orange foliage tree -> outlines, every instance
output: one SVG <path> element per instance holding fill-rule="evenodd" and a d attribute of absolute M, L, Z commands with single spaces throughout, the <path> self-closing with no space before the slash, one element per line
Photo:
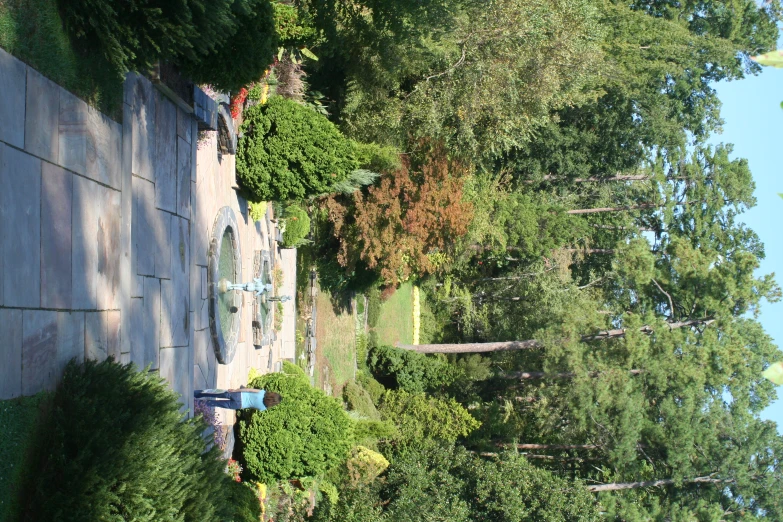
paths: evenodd
<path fill-rule="evenodd" d="M 450 159 L 443 146 L 431 146 L 420 168 L 412 169 L 408 160 L 404 159 L 401 168 L 396 171 L 382 174 L 377 185 L 369 188 L 366 192 L 357 191 L 350 195 L 334 195 L 327 198 L 325 203 L 334 236 L 339 240 L 338 262 L 350 271 L 360 259 L 372 270 L 377 270 L 385 284 L 395 284 L 408 278 L 411 272 L 421 275 L 432 271 L 434 267 L 428 255 L 435 253 L 446 253 L 457 238 L 465 234 L 473 215 L 473 206 L 463 199 L 464 180 L 470 169 L 466 165 Z"/>

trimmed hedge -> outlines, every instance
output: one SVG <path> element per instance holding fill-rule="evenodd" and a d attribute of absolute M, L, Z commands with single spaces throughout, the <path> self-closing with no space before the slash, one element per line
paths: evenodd
<path fill-rule="evenodd" d="M 244 410 L 239 420 L 239 433 L 244 469 L 256 479 L 266 483 L 281 480 L 321 475 L 345 461 L 351 446 L 351 421 L 343 409 L 339 400 L 328 396 L 311 386 L 303 376 L 275 373 L 258 377 L 249 382 L 251 387 L 280 393 L 283 398 L 282 403 L 264 412 Z"/>
<path fill-rule="evenodd" d="M 353 154 L 354 147 L 326 117 L 298 103 L 278 96 L 269 99 L 267 104 L 250 107 L 243 114 L 244 120 L 241 129 L 243 136 L 238 142 L 236 161 L 236 173 L 239 181 L 252 195 L 254 199 L 279 201 L 303 199 L 308 197 L 331 192 L 334 184 L 347 178 L 359 165 Z"/>
<path fill-rule="evenodd" d="M 45 420 L 36 448 L 35 474 L 24 487 L 23 520 L 82 521 L 86 520 L 195 521 L 234 520 L 239 511 L 254 511 L 252 503 L 243 504 L 240 497 L 232 494 L 232 481 L 224 472 L 225 463 L 216 447 L 207 450 L 207 441 L 201 436 L 207 426 L 200 418 L 184 420 L 176 395 L 163 379 L 143 371 L 138 373 L 133 365 L 121 365 L 110 359 L 100 363 L 88 360 L 82 366 L 72 362 L 67 366 L 61 383 L 54 395 L 51 413 Z"/>
<path fill-rule="evenodd" d="M 369 351 L 368 365 L 375 378 L 386 388 L 401 389 L 410 392 L 420 392 L 436 390 L 451 384 L 457 378 L 457 371 L 440 354 L 428 355 L 389 346 L 376 346 Z"/>
<path fill-rule="evenodd" d="M 300 246 L 306 242 L 304 238 L 309 234 L 311 221 L 306 211 L 297 205 L 289 205 L 284 214 L 285 220 L 285 230 L 283 234 L 283 246 L 286 248 L 294 248 Z"/>

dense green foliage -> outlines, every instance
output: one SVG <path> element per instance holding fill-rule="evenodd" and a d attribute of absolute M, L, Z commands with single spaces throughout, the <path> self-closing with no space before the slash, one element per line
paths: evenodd
<path fill-rule="evenodd" d="M 408 450 L 395 456 L 382 480 L 368 485 L 345 489 L 336 506 L 320 505 L 315 515 L 318 521 L 358 520 L 367 521 L 391 520 L 398 521 L 508 521 L 531 520 L 551 522 L 584 522 L 600 520 L 597 507 L 591 496 L 580 483 L 574 483 L 532 466 L 520 456 L 510 453 L 500 454 L 496 460 L 485 461 L 458 447 L 429 443 Z"/>
<path fill-rule="evenodd" d="M 343 410 L 339 401 L 312 387 L 304 376 L 294 376 L 283 374 L 268 374 L 252 380 L 248 386 L 280 393 L 283 398 L 282 403 L 264 412 L 243 411 L 239 423 L 239 436 L 245 469 L 252 477 L 263 482 L 320 475 L 344 461 L 350 448 L 351 421 Z"/>
<path fill-rule="evenodd" d="M 343 390 L 343 398 L 349 411 L 354 411 L 369 419 L 380 419 L 380 416 L 373 402 L 373 398 L 367 390 L 362 386 L 353 382 L 348 382 Z"/>
<path fill-rule="evenodd" d="M 219 89 L 235 92 L 244 86 L 262 77 L 266 69 L 272 62 L 278 46 L 278 38 L 275 29 L 274 10 L 271 0 L 235 0 L 230 3 L 230 15 L 234 21 L 220 37 L 214 48 L 204 55 L 197 55 L 193 58 L 177 60 L 189 78 L 198 83 L 208 83 Z M 215 13 L 215 4 L 211 2 L 199 14 L 205 18 L 205 24 L 215 30 L 214 16 L 222 13 Z"/>
<path fill-rule="evenodd" d="M 333 185 L 346 177 L 359 166 L 353 154 L 351 142 L 341 135 L 338 129 L 322 115 L 295 102 L 281 97 L 272 97 L 266 105 L 257 105 L 245 111 L 242 127 L 243 137 L 239 140 L 237 152 L 237 178 L 259 200 L 278 200 L 299 199 L 330 192 Z"/>
<path fill-rule="evenodd" d="M 209 450 L 202 436 L 205 426 L 200 419 L 183 420 L 176 394 L 169 389 L 165 381 L 146 372 L 138 372 L 135 367 L 119 365 L 110 359 L 99 364 L 88 359 L 82 367 L 73 362 L 67 366 L 61 383 L 55 392 L 51 409 L 36 445 L 36 456 L 30 463 L 38 469 L 25 486 L 24 520 L 98 520 L 102 519 L 165 520 L 233 520 L 235 510 L 246 509 L 240 504 L 232 505 L 226 501 L 232 487 L 231 480 L 223 471 L 224 463 L 216 446 Z"/>
<path fill-rule="evenodd" d="M 300 246 L 306 242 L 306 238 L 310 231 L 310 219 L 306 211 L 297 205 L 289 205 L 286 209 L 283 217 L 285 220 L 285 230 L 283 233 L 283 246 L 286 248 L 293 248 Z"/>
<path fill-rule="evenodd" d="M 409 393 L 403 390 L 391 390 L 384 395 L 380 410 L 383 417 L 394 422 L 399 427 L 399 444 L 414 444 L 426 439 L 433 439 L 454 442 L 458 439 L 466 437 L 480 425 L 463 406 L 456 402 L 453 398 L 441 399 L 427 396 L 423 393 Z"/>
<path fill-rule="evenodd" d="M 386 387 L 411 392 L 419 392 L 436 390 L 453 382 L 456 376 L 455 370 L 444 359 L 437 356 L 429 356 L 388 346 L 376 346 L 369 351 L 368 366 L 377 380 Z"/>

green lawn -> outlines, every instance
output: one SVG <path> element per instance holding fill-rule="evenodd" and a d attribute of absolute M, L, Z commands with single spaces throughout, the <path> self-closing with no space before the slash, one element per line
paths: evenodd
<path fill-rule="evenodd" d="M 315 382 L 316 387 L 324 390 L 324 385 L 328 383 L 334 396 L 340 396 L 345 383 L 354 379 L 355 367 L 355 322 L 354 315 L 346 308 L 335 309 L 329 291 L 321 290 L 316 298 L 317 308 L 316 335 L 317 342 Z"/>
<path fill-rule="evenodd" d="M 28 64 L 56 83 L 64 87 L 117 121 L 122 119 L 122 74 L 113 69 L 100 53 L 80 51 L 74 48 L 64 28 L 55 0 L 0 0 L 0 47 Z"/>
<path fill-rule="evenodd" d="M 24 466 L 26 454 L 34 435 L 36 424 L 40 416 L 40 407 L 47 397 L 45 393 L 36 396 L 0 401 L 0 522 L 9 522 L 14 519 L 12 513 L 15 508 L 17 488 L 25 471 Z"/>
<path fill-rule="evenodd" d="M 381 304 L 379 316 L 377 322 L 372 328 L 376 333 L 380 344 L 393 346 L 397 343 L 411 344 L 413 339 L 412 298 L 412 283 L 408 282 L 400 286 L 392 296 Z"/>

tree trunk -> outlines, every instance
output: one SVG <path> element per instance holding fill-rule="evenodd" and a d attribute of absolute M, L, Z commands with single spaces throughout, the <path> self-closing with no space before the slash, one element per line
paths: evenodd
<path fill-rule="evenodd" d="M 653 204 L 645 204 L 615 207 L 603 207 L 587 209 L 575 209 L 566 211 L 567 214 L 586 214 L 632 210 L 639 210 L 644 209 L 657 208 L 661 206 L 660 204 Z"/>
<path fill-rule="evenodd" d="M 498 447 L 522 449 L 523 450 L 563 450 L 586 449 L 599 449 L 602 447 L 598 445 L 569 445 L 547 444 L 512 444 L 496 443 Z"/>
<path fill-rule="evenodd" d="M 654 487 L 672 484 L 676 482 L 674 479 L 663 479 L 659 480 L 641 482 L 613 483 L 587 486 L 587 489 L 592 492 L 613 491 L 628 489 L 633 489 L 650 487 Z M 730 479 L 715 479 L 710 476 L 704 476 L 691 479 L 682 480 L 686 483 L 712 483 L 717 484 L 734 482 Z"/>
<path fill-rule="evenodd" d="M 619 174 L 614 176 L 600 177 L 578 178 L 570 179 L 550 174 L 545 176 L 541 179 L 544 181 L 556 181 L 560 180 L 569 181 L 576 183 L 595 182 L 618 181 L 642 181 L 651 179 L 651 177 L 647 175 L 623 175 Z M 526 180 L 526 183 L 534 183 L 536 180 Z"/>
<path fill-rule="evenodd" d="M 525 340 L 523 341 L 491 342 L 485 343 L 447 344 L 423 344 L 419 345 L 397 344 L 398 348 L 424 353 L 478 353 L 540 348 L 544 346 L 537 340 Z M 583 336 L 580 340 L 584 342 L 622 337 L 626 332 L 625 328 L 601 331 L 596 334 Z M 711 318 L 668 323 L 670 330 L 688 326 L 703 325 L 709 325 L 715 321 Z M 652 333 L 652 327 L 645 325 L 639 329 L 644 333 Z"/>
<path fill-rule="evenodd" d="M 560 248 L 559 251 L 571 253 L 597 254 L 608 254 L 612 255 L 617 251 L 614 249 L 610 249 L 588 248 Z"/>
<path fill-rule="evenodd" d="M 498 375 L 502 378 L 511 379 L 564 379 L 576 377 L 576 374 L 572 372 L 546 373 L 547 372 L 530 372 L 520 371 L 518 372 L 508 372 Z M 639 369 L 628 370 L 631 375 L 640 375 L 645 370 Z M 603 372 L 590 372 L 588 376 L 595 377 L 600 376 Z"/>

